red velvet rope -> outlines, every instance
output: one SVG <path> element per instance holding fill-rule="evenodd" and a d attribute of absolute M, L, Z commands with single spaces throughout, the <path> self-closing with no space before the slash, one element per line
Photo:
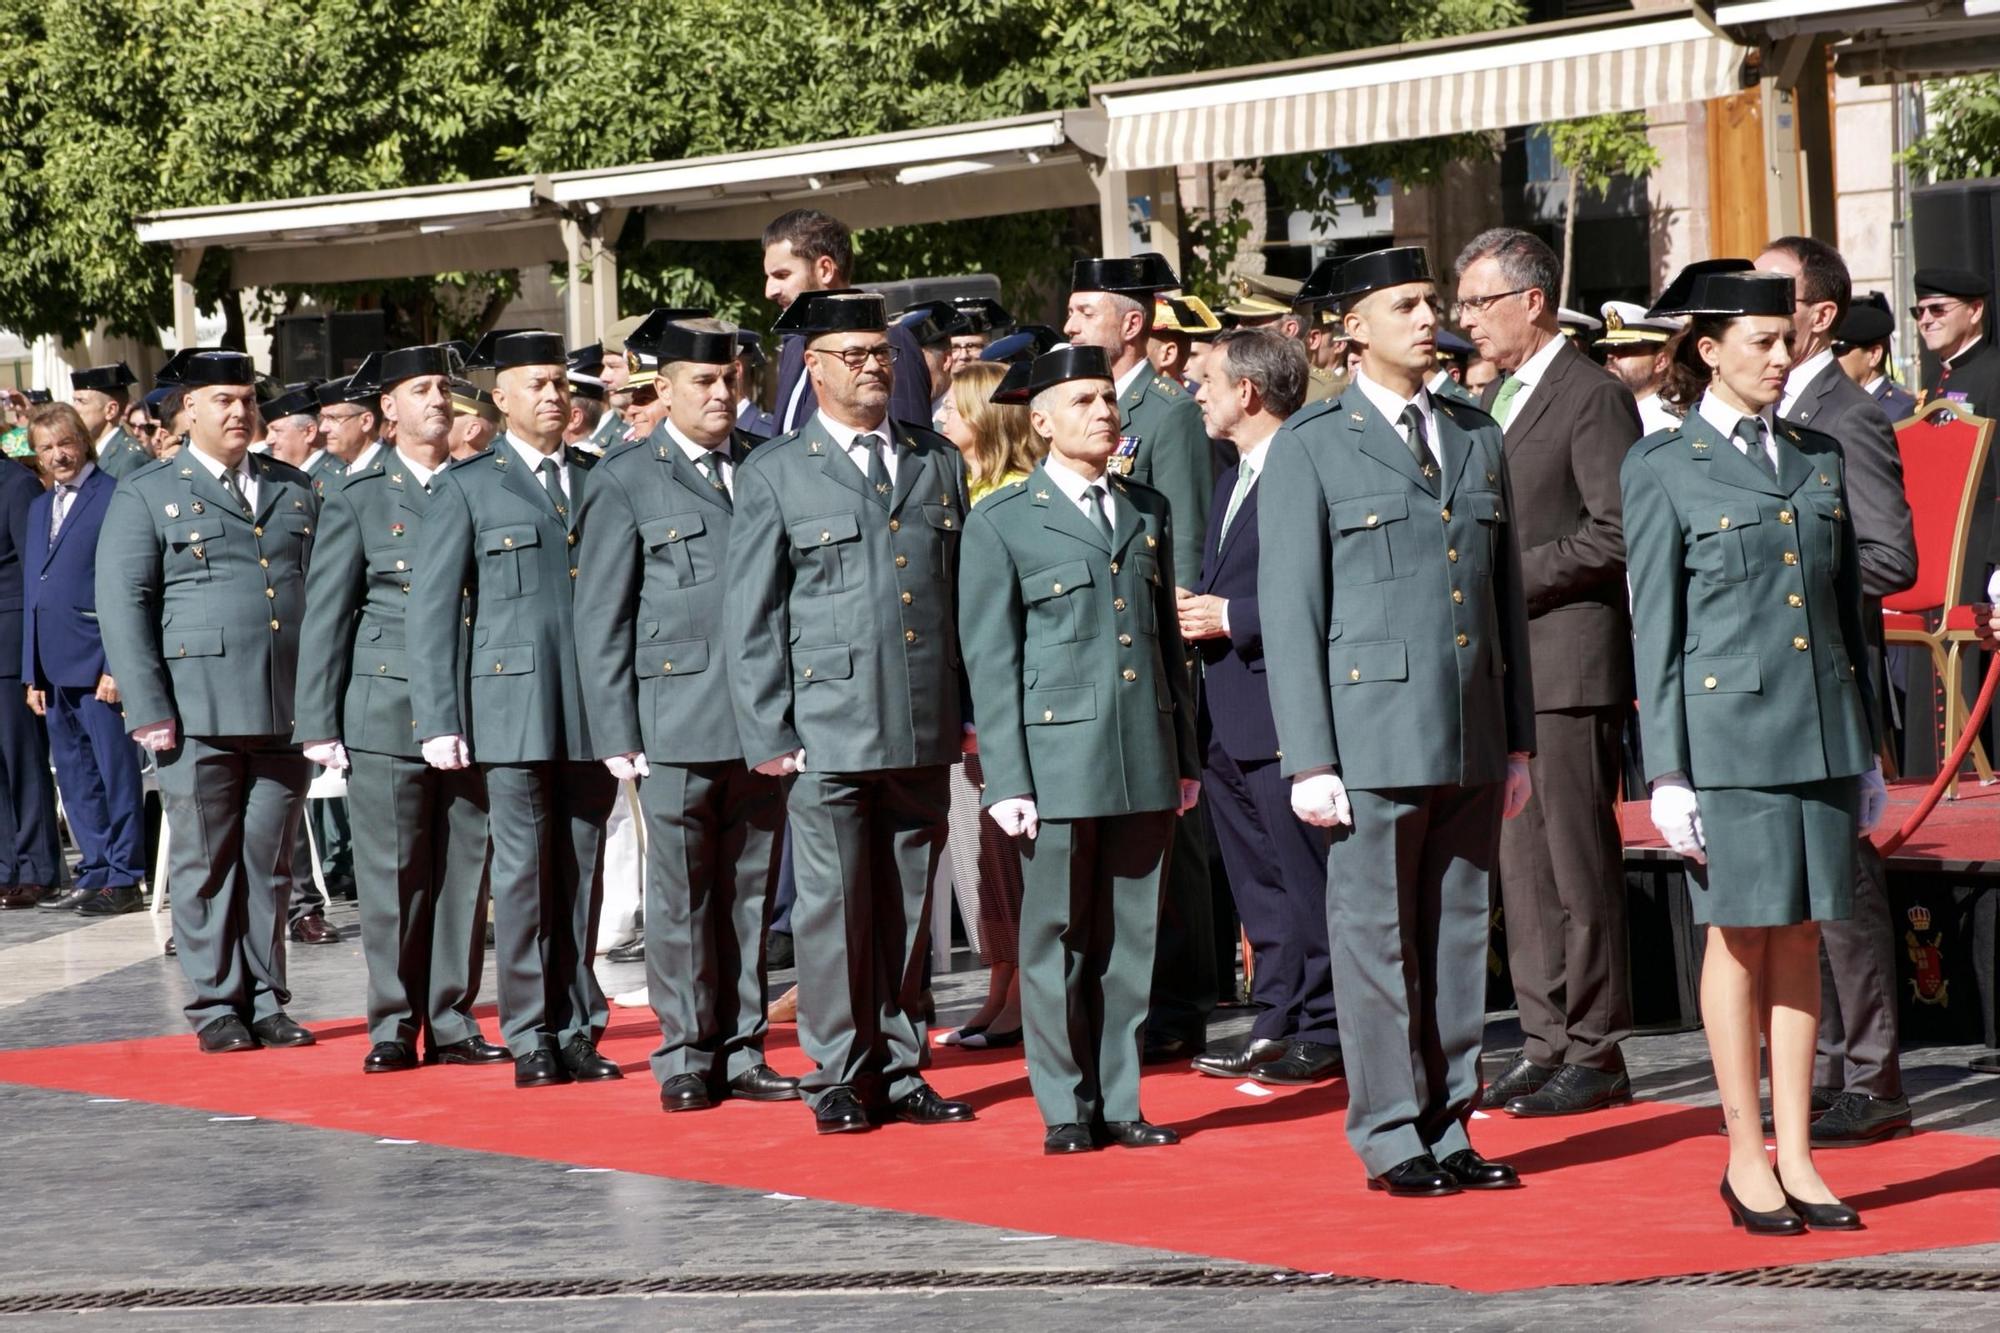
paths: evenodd
<path fill-rule="evenodd" d="M 1980 690 L 1954 750 L 1940 767 L 1937 775 L 1917 808 L 1896 831 L 1879 845 L 1879 853 L 1885 858 L 1891 856 L 1921 827 L 1958 774 L 1986 718 L 2000 680 L 2000 652 L 1991 656 Z"/>

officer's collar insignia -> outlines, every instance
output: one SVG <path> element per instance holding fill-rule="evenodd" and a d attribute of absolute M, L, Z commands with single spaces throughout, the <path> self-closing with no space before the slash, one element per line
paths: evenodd
<path fill-rule="evenodd" d="M 819 441 L 816 440 L 809 443 L 810 452 L 818 455 L 821 451 L 821 446 Z"/>
<path fill-rule="evenodd" d="M 1706 451 L 1711 447 L 1705 440 L 1696 439 L 1691 441 L 1691 448 L 1697 451 Z"/>
<path fill-rule="evenodd" d="M 1149 534 L 1145 537 L 1147 548 L 1153 548 L 1157 546 L 1157 539 L 1153 536 Z"/>
<path fill-rule="evenodd" d="M 1122 494 L 1126 492 L 1126 487 L 1121 483 L 1114 482 L 1113 484 L 1115 488 Z"/>
<path fill-rule="evenodd" d="M 175 519 L 179 517 L 180 512 L 178 504 L 168 503 L 163 506 L 166 517 L 170 519 Z"/>
<path fill-rule="evenodd" d="M 399 485 L 404 481 L 401 473 L 393 473 L 390 478 L 392 482 Z"/>
<path fill-rule="evenodd" d="M 664 445 L 657 446 L 657 457 L 663 461 L 670 461 L 670 456 L 668 446 Z"/>
<path fill-rule="evenodd" d="M 179 475 L 183 478 L 191 478 L 193 474 L 192 467 L 183 467 L 180 471 Z"/>
<path fill-rule="evenodd" d="M 496 451 L 493 451 L 494 462 L 496 466 L 503 468 L 507 467 L 507 458 Z"/>
<path fill-rule="evenodd" d="M 1361 413 L 1356 412 L 1351 414 L 1351 420 L 1355 422 L 1364 422 L 1365 418 Z"/>
<path fill-rule="evenodd" d="M 1035 494 L 1036 499 L 1042 501 L 1047 501 L 1051 498 L 1046 490 L 1038 490 Z"/>

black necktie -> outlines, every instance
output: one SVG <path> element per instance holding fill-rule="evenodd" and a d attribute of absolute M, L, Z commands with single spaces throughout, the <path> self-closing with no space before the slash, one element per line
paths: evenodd
<path fill-rule="evenodd" d="M 567 498 L 561 486 L 559 463 L 552 457 L 545 457 L 538 467 L 546 491 L 559 514 L 567 518 Z"/>
<path fill-rule="evenodd" d="M 867 479 L 879 499 L 886 505 L 892 486 L 883 456 L 881 437 L 873 434 L 864 434 L 856 437 L 856 447 L 868 449 L 868 459 L 865 471 Z"/>
<path fill-rule="evenodd" d="M 1094 483 L 1085 493 L 1090 516 L 1109 547 L 1114 543 L 1113 526 L 1107 513 L 1106 502 L 1108 495 L 1103 485 Z"/>
<path fill-rule="evenodd" d="M 1777 472 L 1763 444 L 1763 422 L 1760 416 L 1748 416 L 1739 420 L 1733 432 L 1735 438 L 1742 443 L 1745 453 L 1760 471 L 1775 480 Z"/>
<path fill-rule="evenodd" d="M 1432 453 L 1426 436 L 1423 416 L 1415 404 L 1411 403 L 1406 406 L 1398 421 L 1406 428 L 1406 443 L 1420 468 L 1428 476 L 1433 463 Z"/>

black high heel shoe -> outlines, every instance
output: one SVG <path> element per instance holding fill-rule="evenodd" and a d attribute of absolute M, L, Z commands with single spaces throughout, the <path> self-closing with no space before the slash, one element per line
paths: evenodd
<path fill-rule="evenodd" d="M 1779 1177 L 1778 1182 L 1787 1204 L 1811 1229 L 1855 1231 L 1865 1229 L 1857 1210 L 1843 1203 L 1825 1204 L 1808 1203 L 1792 1196 Z"/>
<path fill-rule="evenodd" d="M 1804 1220 L 1789 1207 L 1767 1212 L 1753 1211 L 1746 1207 L 1733 1191 L 1726 1170 L 1720 1186 L 1721 1197 L 1729 1212 L 1732 1225 L 1744 1228 L 1749 1234 L 1778 1236 L 1804 1234 L 1806 1230 Z"/>

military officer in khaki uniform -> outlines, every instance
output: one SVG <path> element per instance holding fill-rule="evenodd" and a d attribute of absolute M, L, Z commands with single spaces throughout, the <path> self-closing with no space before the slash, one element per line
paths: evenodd
<path fill-rule="evenodd" d="M 190 357 L 180 370 L 192 421 L 190 446 L 175 458 L 129 473 L 113 493 L 97 555 L 97 605 L 109 672 L 119 683 L 128 729 L 154 755 L 168 824 L 174 940 L 194 996 L 185 1009 L 205 1052 L 310 1045 L 314 1036 L 288 1017 L 284 937 L 293 835 L 310 765 L 291 743 L 300 627 L 318 501 L 305 475 L 277 460 L 248 452 L 256 412 L 253 363 L 238 352 L 212 352 Z"/>
<path fill-rule="evenodd" d="M 818 408 L 797 431 L 757 447 L 736 475 L 725 624 L 730 685 L 746 760 L 765 775 L 789 776 L 801 1045 L 818 1067 L 802 1081 L 822 1134 L 868 1130 L 873 1115 L 929 1124 L 972 1119 L 969 1104 L 941 1099 L 918 1074 L 926 1035 L 921 1003 L 928 895 L 942 854 L 949 804 L 949 768 L 964 746 L 955 600 L 958 551 L 967 506 L 962 458 L 943 436 L 888 417 L 892 378 L 902 373 L 879 296 L 839 288 L 803 293 L 788 306 L 775 332 L 799 335 Z"/>
<path fill-rule="evenodd" d="M 1299 412 L 1273 437 L 1261 489 L 1259 594 L 1273 711 L 1295 813 L 1331 830 L 1328 897 L 1333 977 L 1350 1090 L 1346 1130 L 1374 1188 L 1416 1197 L 1519 1184 L 1513 1169 L 1480 1157 L 1465 1132 L 1479 1088 L 1489 894 L 1503 816 L 1515 816 L 1529 799 L 1534 717 L 1521 577 L 1500 428 L 1480 410 L 1432 398 L 1422 387 L 1431 371 L 1440 304 L 1424 250 L 1403 246 L 1321 266 L 1306 291 L 1337 302 L 1363 357 L 1353 384 L 1340 396 Z"/>
<path fill-rule="evenodd" d="M 380 409 L 396 429 L 396 446 L 323 483 L 320 530 L 310 577 L 301 656 L 320 668 L 301 681 L 296 732 L 307 758 L 326 768 L 349 771 L 363 951 L 368 973 L 368 1019 L 372 1046 L 362 1065 L 367 1074 L 414 1069 L 425 1037 L 432 1061 L 453 1064 L 492 1064 L 510 1059 L 506 1048 L 485 1041 L 472 1014 L 482 970 L 488 811 L 484 783 L 477 768 L 442 771 L 425 764 L 412 710 L 406 623 L 424 527 L 440 472 L 449 464 L 450 358 L 445 348 L 425 346 L 389 352 L 381 363 Z"/>
<path fill-rule="evenodd" d="M 1143 1148 L 1178 1142 L 1174 1130 L 1146 1122 L 1139 1105 L 1140 1041 L 1152 971 L 1153 939 L 1174 821 L 1195 806 L 1200 790 L 1191 693 L 1175 609 L 1172 517 L 1164 500 L 1148 486 L 1108 475 L 1106 464 L 1118 448 L 1117 404 L 1107 360 L 1097 347 L 1066 347 L 1042 355 L 994 396 L 1030 403 L 1034 428 L 1049 442 L 1050 456 L 1024 481 L 1000 490 L 972 516 L 960 573 L 966 641 L 986 784 L 983 802 L 1003 829 L 1021 838 L 1025 888 L 1021 927 L 1021 971 L 1030 1081 L 1047 1127 L 1046 1153 L 1088 1152 L 1104 1142 Z"/>

